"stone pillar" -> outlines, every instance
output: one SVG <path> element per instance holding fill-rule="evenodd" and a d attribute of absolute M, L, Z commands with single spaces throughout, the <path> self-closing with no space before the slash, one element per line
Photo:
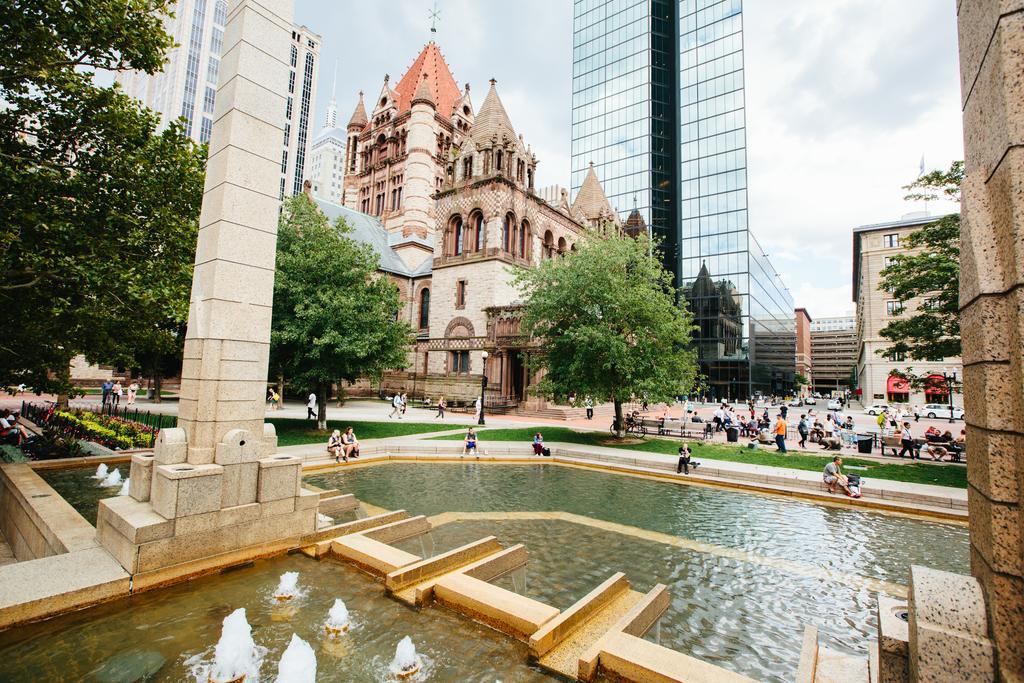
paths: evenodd
<path fill-rule="evenodd" d="M 960 301 L 963 342 L 964 390 L 967 411 L 969 452 L 968 465 L 971 556 L 972 573 L 980 583 L 988 606 L 988 627 L 996 647 L 1000 680 L 1024 682 L 1024 505 L 1024 286 L 1024 137 L 1024 0 L 958 0 L 958 14 L 965 148 L 965 178 L 962 190 L 961 277 Z"/>
<path fill-rule="evenodd" d="M 264 394 L 267 376 L 279 198 L 280 158 L 291 47 L 293 0 L 233 0 L 228 14 L 207 166 L 185 350 L 178 427 L 161 430 L 151 458 L 133 456 L 130 495 L 101 501 L 97 519 L 97 538 L 132 576 L 135 586 L 156 585 L 249 557 L 294 548 L 303 536 L 315 531 L 317 495 L 301 489 L 301 458 L 276 455 L 277 441 L 272 424 L 264 424 Z"/>
<path fill-rule="evenodd" d="M 279 199 L 280 162 L 290 58 L 293 0 L 233 1 L 226 26 L 207 167 L 184 355 L 178 425 L 188 434 L 188 463 L 213 464 L 217 445 L 230 430 L 242 429 L 257 437 L 262 435 L 268 363 Z"/>

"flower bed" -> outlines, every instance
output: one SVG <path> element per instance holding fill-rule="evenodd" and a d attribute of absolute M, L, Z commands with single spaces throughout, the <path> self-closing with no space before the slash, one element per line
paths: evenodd
<path fill-rule="evenodd" d="M 59 410 L 54 412 L 46 426 L 55 428 L 65 434 L 97 443 L 115 450 L 151 447 L 155 441 L 157 430 L 152 427 L 121 418 L 79 410 Z"/>

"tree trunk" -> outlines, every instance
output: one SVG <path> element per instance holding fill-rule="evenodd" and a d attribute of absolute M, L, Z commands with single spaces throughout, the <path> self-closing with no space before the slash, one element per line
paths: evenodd
<path fill-rule="evenodd" d="M 162 370 L 158 367 L 154 369 L 153 383 L 154 393 L 154 397 L 153 399 L 154 403 L 162 403 Z"/>
<path fill-rule="evenodd" d="M 343 407 L 345 399 L 345 393 L 343 384 L 344 380 L 339 380 L 337 383 L 337 397 L 336 395 L 337 403 L 337 407 L 339 408 Z"/>
<path fill-rule="evenodd" d="M 624 425 L 622 405 L 622 401 L 615 397 L 613 400 L 615 415 L 615 420 L 616 434 L 617 438 L 622 438 L 624 433 Z"/>
<path fill-rule="evenodd" d="M 280 398 L 277 408 L 279 409 L 283 408 L 284 399 L 285 379 L 283 373 L 279 372 L 277 379 L 277 387 L 276 389 L 277 393 Z M 318 398 L 319 396 L 319 390 L 318 392 Z"/>
<path fill-rule="evenodd" d="M 63 367 L 59 374 L 61 386 L 61 388 L 57 396 L 57 407 L 62 410 L 67 410 L 69 403 L 69 396 L 67 387 L 70 386 L 70 360 Z"/>
<path fill-rule="evenodd" d="M 326 431 L 327 427 L 327 413 L 326 409 L 327 401 L 327 386 L 326 382 L 320 381 L 317 385 L 316 391 L 317 397 L 317 429 L 321 431 Z"/>

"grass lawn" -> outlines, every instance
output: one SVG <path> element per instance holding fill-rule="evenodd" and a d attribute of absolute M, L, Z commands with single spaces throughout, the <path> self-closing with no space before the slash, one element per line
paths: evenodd
<path fill-rule="evenodd" d="M 325 447 L 331 431 L 335 429 L 344 430 L 351 425 L 356 435 L 361 440 L 403 436 L 413 434 L 450 430 L 452 425 L 432 423 L 417 423 L 398 420 L 383 422 L 328 420 L 328 431 L 317 431 L 314 422 L 300 419 L 274 418 L 267 420 L 275 425 L 279 446 L 287 446 L 323 442 Z"/>
<path fill-rule="evenodd" d="M 599 432 L 580 432 L 564 427 L 540 427 L 538 428 L 486 429 L 479 432 L 481 441 L 520 441 L 526 444 L 531 443 L 534 433 L 541 431 L 546 441 L 593 445 L 633 450 L 676 457 L 680 440 L 649 439 L 639 442 L 617 443 L 610 434 Z M 966 467 L 923 463 L 907 464 L 887 463 L 842 455 L 845 469 L 869 479 L 873 478 L 961 488 L 967 488 Z M 721 460 L 818 472 L 831 460 L 832 455 L 806 455 L 798 454 L 782 455 L 775 452 L 773 447 L 754 451 L 744 448 L 719 444 L 704 444 L 696 440 L 690 442 L 695 459 Z M 462 440 L 464 434 L 432 437 L 436 439 Z M 865 469 L 849 470 L 851 466 Z"/>

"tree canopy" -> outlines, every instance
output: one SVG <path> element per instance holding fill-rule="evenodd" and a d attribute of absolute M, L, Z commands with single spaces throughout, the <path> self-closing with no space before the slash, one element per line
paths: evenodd
<path fill-rule="evenodd" d="M 671 401 L 692 389 L 697 376 L 696 352 L 690 343 L 694 327 L 691 314 L 672 286 L 672 275 L 665 271 L 657 254 L 649 255 L 651 246 L 646 235 L 635 239 L 610 230 L 594 232 L 579 241 L 576 250 L 517 273 L 516 284 L 524 292 L 524 329 L 542 341 L 543 353 L 534 356 L 536 367 L 546 371 L 535 390 L 548 397 L 569 395 L 588 396 L 597 401 L 611 401 L 615 404 L 616 424 L 622 429 L 622 402 L 641 396 L 652 402 Z"/>
<path fill-rule="evenodd" d="M 159 117 L 130 98 L 117 86 L 99 87 L 94 80 L 94 70 L 119 71 L 135 69 L 154 74 L 162 67 L 166 50 L 174 43 L 162 26 L 171 4 L 169 0 L 90 0 L 72 3 L 21 0 L 0 6 L 0 24 L 5 27 L 4 41 L 0 41 L 0 98 L 8 105 L 0 110 L 0 239 L 4 246 L 0 260 L 0 303 L 8 321 L 0 348 L 0 386 L 24 382 L 38 389 L 67 389 L 66 369 L 72 356 L 82 352 L 92 362 L 137 366 L 156 354 L 173 353 L 180 343 L 179 328 L 186 317 L 204 170 L 205 150 L 191 141 L 178 122 L 157 133 Z"/>
<path fill-rule="evenodd" d="M 370 246 L 357 242 L 350 237 L 351 230 L 341 218 L 333 226 L 307 195 L 301 194 L 284 201 L 279 223 L 271 341 L 271 370 L 283 373 L 293 385 L 314 390 L 318 396 L 318 427 L 325 430 L 327 389 L 330 383 L 341 380 L 354 381 L 361 377 L 379 378 L 384 371 L 405 368 L 413 333 L 408 324 L 398 319 L 400 300 L 397 286 L 377 272 L 379 258 Z"/>
<path fill-rule="evenodd" d="M 959 310 L 960 244 L 960 217 L 959 213 L 948 215 L 917 229 L 900 246 L 915 253 L 897 254 L 881 272 L 882 280 L 880 287 L 891 292 L 894 299 L 902 303 L 917 302 L 917 307 L 909 315 L 892 320 L 879 333 L 893 343 L 880 354 L 902 353 L 915 360 L 932 360 L 961 355 Z M 959 201 L 964 170 L 962 161 L 957 161 L 946 171 L 934 171 L 922 176 L 905 188 L 909 192 L 906 199 L 917 201 L 943 198 Z"/>

